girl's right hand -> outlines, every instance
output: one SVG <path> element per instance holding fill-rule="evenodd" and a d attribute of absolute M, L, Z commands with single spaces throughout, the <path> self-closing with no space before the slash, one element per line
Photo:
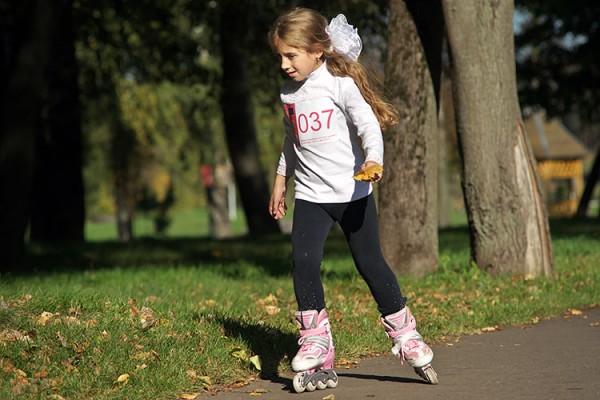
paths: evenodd
<path fill-rule="evenodd" d="M 283 218 L 286 214 L 287 207 L 286 202 L 286 180 L 284 176 L 277 175 L 271 196 L 270 201 L 269 207 L 269 211 L 272 217 L 277 220 Z"/>

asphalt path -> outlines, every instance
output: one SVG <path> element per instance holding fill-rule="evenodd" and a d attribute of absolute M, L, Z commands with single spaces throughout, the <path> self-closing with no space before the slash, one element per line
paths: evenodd
<path fill-rule="evenodd" d="M 435 356 L 433 364 L 439 376 L 439 385 L 428 385 L 416 375 L 413 370 L 390 355 L 364 359 L 350 369 L 343 366 L 336 368 L 339 378 L 338 388 L 298 394 L 293 391 L 292 382 L 293 375 L 276 377 L 270 380 L 258 380 L 243 388 L 223 390 L 210 395 L 218 400 L 253 399 L 273 400 L 278 399 L 315 400 L 406 399 L 416 400 L 525 399 L 561 400 L 566 399 L 589 400 L 600 400 L 600 308 L 591 308 L 559 317 L 523 327 L 502 327 L 495 331 L 461 337 L 456 342 L 433 345 Z"/>

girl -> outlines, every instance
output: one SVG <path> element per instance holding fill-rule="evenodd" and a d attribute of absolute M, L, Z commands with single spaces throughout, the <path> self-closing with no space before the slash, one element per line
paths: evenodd
<path fill-rule="evenodd" d="M 337 386 L 337 376 L 333 370 L 334 348 L 329 325 L 320 273 L 320 267 L 325 241 L 333 224 L 337 222 L 345 234 L 357 269 L 366 282 L 377 304 L 386 333 L 393 341 L 392 352 L 413 367 L 418 374 L 431 383 L 437 383 L 437 376 L 431 365 L 433 353 L 416 330 L 415 320 L 405 303 L 396 277 L 381 255 L 376 207 L 372 192 L 372 183 L 382 179 L 383 151 L 382 130 L 397 122 L 397 115 L 391 105 L 383 101 L 373 90 L 363 67 L 357 62 L 362 46 L 357 30 L 347 23 L 343 15 L 334 18 L 329 25 L 323 16 L 310 9 L 298 8 L 279 17 L 269 32 L 270 45 L 279 57 L 283 71 L 291 78 L 282 88 L 280 96 L 284 106 L 284 126 L 286 134 L 270 201 L 270 213 L 277 220 L 286 214 L 285 198 L 288 179 L 294 175 L 295 199 L 292 234 L 293 279 L 298 308 L 296 319 L 300 328 L 300 349 L 292 361 L 292 369 L 298 373 L 293 380 L 294 389 L 298 392 Z M 361 175 L 364 180 L 352 179 Z"/>

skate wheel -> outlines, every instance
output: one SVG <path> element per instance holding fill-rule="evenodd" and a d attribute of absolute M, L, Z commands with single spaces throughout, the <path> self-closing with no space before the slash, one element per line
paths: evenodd
<path fill-rule="evenodd" d="M 308 382 L 306 385 L 306 389 L 308 392 L 312 392 L 316 390 L 317 386 L 314 382 Z"/>
<path fill-rule="evenodd" d="M 338 384 L 338 377 L 336 373 L 332 369 L 332 375 L 335 377 L 332 379 L 328 379 L 327 384 L 328 387 L 331 388 L 336 388 Z"/>
<path fill-rule="evenodd" d="M 425 366 L 420 368 L 415 368 L 415 370 L 419 376 L 420 376 L 424 379 L 431 384 L 437 385 L 439 383 L 437 374 L 431 365 L 432 364 L 429 364 Z"/>
<path fill-rule="evenodd" d="M 304 385 L 304 374 L 300 373 L 300 374 L 295 375 L 293 379 L 293 387 L 296 393 L 300 393 L 304 392 L 306 388 Z"/>
<path fill-rule="evenodd" d="M 321 390 L 325 390 L 328 387 L 327 382 L 323 381 L 318 381 L 316 384 L 317 389 Z"/>

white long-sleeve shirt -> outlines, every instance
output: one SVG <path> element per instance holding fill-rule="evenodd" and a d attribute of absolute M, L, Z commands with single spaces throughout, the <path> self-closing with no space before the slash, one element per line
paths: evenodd
<path fill-rule="evenodd" d="M 284 125 L 286 135 L 277 170 L 278 175 L 288 176 L 295 175 L 295 198 L 318 203 L 339 203 L 353 201 L 369 195 L 373 186 L 368 182 L 354 180 L 353 176 L 365 161 L 375 161 L 383 166 L 383 141 L 381 129 L 371 107 L 364 99 L 352 78 L 332 76 L 325 63 L 301 82 L 289 81 L 283 86 L 280 96 L 284 106 Z"/>

